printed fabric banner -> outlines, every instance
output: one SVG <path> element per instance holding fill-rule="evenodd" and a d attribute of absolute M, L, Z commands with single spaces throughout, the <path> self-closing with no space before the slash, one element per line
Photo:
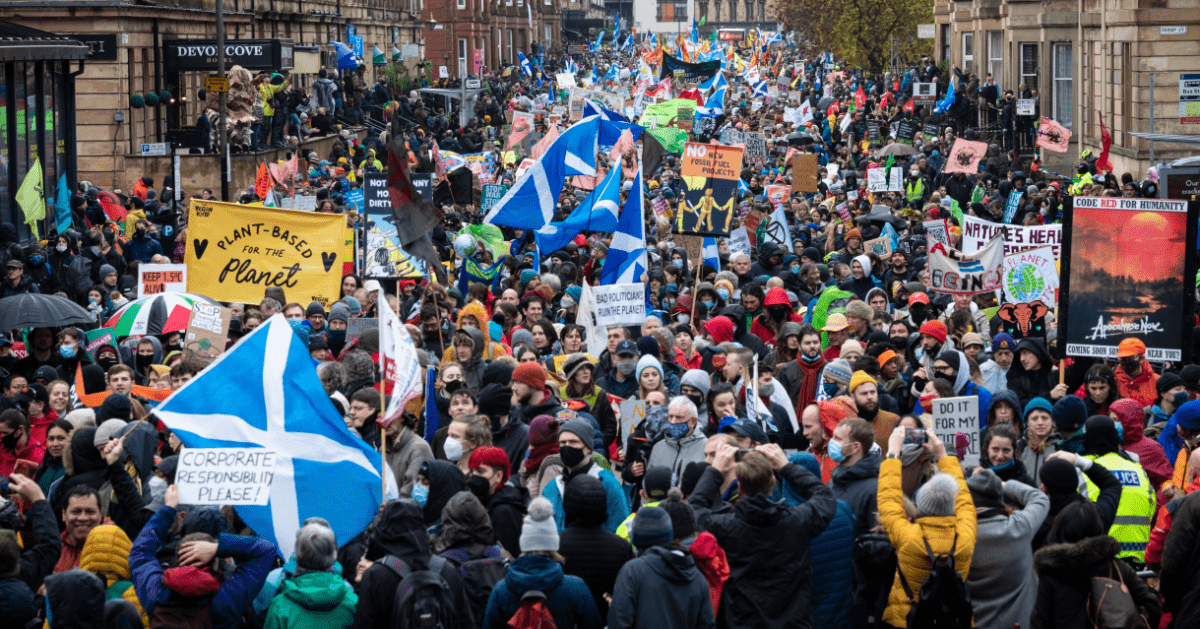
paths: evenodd
<path fill-rule="evenodd" d="M 1197 212 L 1190 210 L 1186 201 L 1158 199 L 1075 197 L 1073 211 L 1066 214 L 1063 249 L 1060 301 L 1060 344 L 1065 339 L 1067 356 L 1116 358 L 1119 343 L 1127 338 L 1138 338 L 1145 344 L 1148 361 L 1190 362 L 1194 293 L 1195 259 L 1187 253 L 1196 249 Z"/>
<path fill-rule="evenodd" d="M 204 295 L 219 301 L 256 303 L 262 299 L 265 287 L 280 286 L 290 299 L 302 303 L 318 301 L 327 307 L 339 297 L 345 241 L 345 216 L 240 205 L 192 198 L 190 206 L 187 255 L 187 292 Z"/>
<path fill-rule="evenodd" d="M 999 224 L 964 214 L 962 224 L 962 251 L 969 255 L 977 252 L 998 234 L 1002 234 L 1004 243 L 1004 255 L 1009 255 L 1029 249 L 1045 246 L 1053 247 L 1055 260 L 1061 260 L 1061 251 L 1063 228 L 1061 224 L 1028 226 Z"/>
<path fill-rule="evenodd" d="M 1053 249 L 1047 246 L 1018 252 L 1004 257 L 1004 275 L 1002 279 L 1004 300 L 1010 303 L 1026 303 L 1039 300 L 1052 309 L 1056 303 L 1056 290 L 1059 286 L 1059 275 Z"/>
<path fill-rule="evenodd" d="M 975 142 L 958 138 L 953 145 L 942 172 L 952 173 L 959 172 L 970 174 L 975 174 L 978 170 L 978 165 L 987 150 L 987 144 L 983 142 Z"/>
<path fill-rule="evenodd" d="M 674 76 L 676 70 L 682 70 L 684 78 L 690 81 L 707 79 L 715 75 L 722 65 L 720 59 L 696 63 L 689 63 L 664 52 L 662 56 L 662 64 L 660 70 L 660 79 Z"/>
<path fill-rule="evenodd" d="M 686 143 L 681 169 L 686 191 L 675 216 L 676 233 L 727 237 L 731 231 L 733 217 L 736 213 L 735 202 L 744 149 L 739 147 L 693 143 Z"/>
<path fill-rule="evenodd" d="M 1000 288 L 1004 268 L 1003 251 L 1003 238 L 999 234 L 976 254 L 967 255 L 953 249 L 948 249 L 939 243 L 934 245 L 929 251 L 928 261 L 932 291 L 952 294 L 971 295 L 994 291 Z"/>
<path fill-rule="evenodd" d="M 419 279 L 428 276 L 427 264 L 424 260 L 411 256 L 401 248 L 395 225 L 395 221 L 387 185 L 387 175 L 380 173 L 369 173 L 364 176 L 365 203 L 366 249 L 364 259 L 364 277 L 378 279 Z"/>

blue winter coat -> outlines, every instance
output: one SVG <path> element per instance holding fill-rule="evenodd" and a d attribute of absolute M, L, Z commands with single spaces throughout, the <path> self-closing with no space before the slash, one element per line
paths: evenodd
<path fill-rule="evenodd" d="M 976 384 L 974 382 L 968 381 L 964 387 L 962 392 L 955 394 L 962 397 L 973 396 L 978 396 L 978 400 L 980 424 L 981 432 L 985 427 L 986 420 L 991 403 L 992 395 L 987 389 Z M 926 412 L 918 401 L 914 406 L 913 413 L 916 417 Z M 954 444 L 950 444 L 952 448 Z"/>
<path fill-rule="evenodd" d="M 615 477 L 612 472 L 592 463 L 587 473 L 599 479 L 605 490 L 608 517 L 603 525 L 604 529 L 614 534 L 630 513 L 627 499 L 620 482 Z M 546 485 L 542 495 L 554 505 L 556 525 L 559 531 L 565 530 L 565 515 L 563 505 L 564 486 L 563 477 L 560 475 Z"/>
<path fill-rule="evenodd" d="M 241 617 L 251 606 L 272 567 L 276 553 L 275 544 L 260 538 L 222 534 L 218 541 L 218 557 L 232 557 L 238 567 L 223 583 L 210 604 L 210 615 L 215 629 L 237 629 Z M 169 530 L 176 516 L 176 509 L 163 505 L 145 526 L 134 542 L 129 555 L 129 563 L 136 594 L 148 616 L 153 616 L 154 608 L 160 604 L 171 604 L 171 598 L 179 595 L 163 586 L 163 567 L 156 558 L 156 552 L 171 539 Z"/>
<path fill-rule="evenodd" d="M 565 575 L 561 565 L 551 558 L 538 555 L 526 555 L 518 558 L 508 567 L 506 577 L 495 586 L 489 599 L 482 629 L 506 629 L 510 618 L 517 612 L 523 595 L 530 590 L 538 590 L 546 595 L 545 605 L 559 629 L 600 629 L 606 624 L 600 616 L 592 596 L 584 581 L 578 577 Z"/>

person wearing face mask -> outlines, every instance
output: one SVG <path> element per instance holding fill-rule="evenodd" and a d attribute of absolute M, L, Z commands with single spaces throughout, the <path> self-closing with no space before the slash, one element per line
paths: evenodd
<path fill-rule="evenodd" d="M 349 313 L 348 306 L 341 302 L 337 302 L 331 307 L 329 317 L 325 327 L 324 335 L 330 352 L 334 355 L 339 355 L 346 345 L 346 333 L 348 325 Z"/>
<path fill-rule="evenodd" d="M 146 381 L 146 375 L 149 370 L 149 366 L 153 364 L 161 364 L 163 355 L 162 346 L 156 337 L 147 336 L 138 340 L 134 346 L 133 365 L 136 383 L 143 386 Z"/>
<path fill-rule="evenodd" d="M 701 307 L 705 308 L 704 312 L 710 316 L 714 313 L 725 307 L 727 301 L 721 298 L 714 284 L 709 282 L 700 282 L 696 288 L 695 294 L 697 310 Z M 696 318 L 700 318 L 699 311 Z"/>
<path fill-rule="evenodd" d="M 564 487 L 576 476 L 591 476 L 599 479 L 604 488 L 607 516 L 603 528 L 613 534 L 630 513 L 626 495 L 621 485 L 612 472 L 599 466 L 592 458 L 592 445 L 595 441 L 594 430 L 587 420 L 576 418 L 561 424 L 558 438 L 559 452 L 564 468 L 563 473 L 546 485 L 542 495 L 553 505 L 555 522 L 559 531 L 565 529 L 565 516 L 563 508 Z"/>
<path fill-rule="evenodd" d="M 1157 398 L 1154 404 L 1147 407 L 1147 426 L 1153 426 L 1157 424 L 1168 423 L 1163 429 L 1164 434 L 1168 432 L 1169 421 L 1178 408 L 1188 401 L 1189 396 L 1184 381 L 1178 374 L 1171 372 L 1165 372 L 1157 378 L 1156 386 Z M 1167 454 L 1173 455 L 1172 451 Z"/>
<path fill-rule="evenodd" d="M 82 334 L 77 328 L 64 328 L 58 335 L 58 347 L 57 351 L 59 362 L 55 369 L 59 378 L 69 382 L 73 381 L 77 367 L 81 364 L 88 364 L 82 341 Z"/>
<path fill-rule="evenodd" d="M 867 421 L 853 416 L 838 422 L 827 445 L 828 455 L 837 465 L 831 472 L 831 488 L 836 499 L 846 502 L 855 514 L 856 532 L 861 533 L 873 527 L 876 520 L 876 499 L 880 462 L 879 453 L 870 451 L 875 442 L 874 431 Z"/>
<path fill-rule="evenodd" d="M 905 200 L 913 207 L 920 207 L 928 197 L 930 191 L 930 187 L 927 180 L 922 174 L 919 167 L 915 164 L 909 168 L 908 176 L 904 184 L 904 188 Z"/>
<path fill-rule="evenodd" d="M 499 448 L 487 446 L 474 449 L 469 458 L 470 474 L 467 478 L 467 488 L 485 507 L 500 545 L 514 555 L 520 555 L 519 541 L 525 508 L 530 496 L 525 488 L 511 481 L 509 461 L 505 452 Z"/>
<path fill-rule="evenodd" d="M 688 397 L 678 396 L 671 400 L 668 406 L 666 436 L 653 446 L 646 467 L 665 467 L 680 476 L 687 464 L 696 461 L 704 462 L 704 451 L 707 439 L 703 432 L 696 429 L 698 422 L 698 411 L 696 406 Z"/>
<path fill-rule="evenodd" d="M 1118 556 L 1139 565 L 1145 564 L 1145 550 L 1150 537 L 1156 502 L 1155 491 L 1142 466 L 1120 448 L 1121 438 L 1111 417 L 1099 414 L 1088 419 L 1085 426 L 1084 441 L 1084 457 L 1112 472 L 1121 479 L 1122 490 L 1116 513 L 1116 518 L 1108 533 L 1120 543 L 1122 550 Z M 1088 480 L 1088 495 L 1094 502 L 1098 497 L 1100 488 Z"/>
<path fill-rule="evenodd" d="M 725 306 L 729 304 L 733 294 L 735 293 L 733 282 L 727 279 L 721 279 L 718 275 L 719 279 L 713 284 L 716 294 L 719 299 L 716 303 L 717 310 L 710 310 L 710 314 L 714 312 L 720 312 Z"/>
<path fill-rule="evenodd" d="M 95 364 L 99 365 L 103 369 L 105 373 L 113 366 L 119 363 L 118 352 L 115 346 L 109 345 L 103 345 L 95 351 Z M 59 377 L 68 382 L 74 382 L 74 372 L 69 375 L 60 372 Z"/>
<path fill-rule="evenodd" d="M 1136 455 L 1141 465 L 1146 472 L 1157 491 L 1162 488 L 1163 484 L 1172 479 L 1173 473 L 1172 462 L 1166 457 L 1163 447 L 1157 442 L 1145 436 L 1143 432 L 1145 423 L 1144 410 L 1131 399 L 1113 401 L 1108 410 L 1109 416 L 1120 425 L 1122 436 L 1122 449 Z"/>
<path fill-rule="evenodd" d="M 14 472 L 18 460 L 28 461 L 35 465 L 41 464 L 45 451 L 44 444 L 35 443 L 31 438 L 31 427 L 23 412 L 15 409 L 8 409 L 0 413 L 0 476 L 9 476 Z"/>
<path fill-rule="evenodd" d="M 775 345 L 784 324 L 791 322 L 799 324 L 803 322 L 803 318 L 794 312 L 786 290 L 780 287 L 773 287 L 767 291 L 764 300 L 764 312 L 753 319 L 750 332 L 769 345 Z"/>
<path fill-rule="evenodd" d="M 1139 338 L 1126 338 L 1119 343 L 1117 355 L 1119 364 L 1115 371 L 1120 397 L 1134 399 L 1144 407 L 1151 406 L 1158 399 L 1157 388 L 1157 381 L 1159 377 L 1145 361 L 1146 346 Z"/>
<path fill-rule="evenodd" d="M 597 385 L 611 395 L 628 399 L 636 395 L 638 388 L 638 381 L 635 375 L 640 355 L 636 343 L 627 339 L 619 342 L 613 354 L 615 358 L 612 370 L 596 383 Z"/>
<path fill-rule="evenodd" d="M 159 240 L 150 234 L 150 223 L 143 219 L 135 222 L 135 231 L 133 237 L 125 243 L 123 249 L 126 261 L 130 262 L 137 260 L 144 264 L 150 263 L 154 256 L 164 254 Z"/>
<path fill-rule="evenodd" d="M 422 463 L 433 459 L 433 452 L 427 442 L 414 433 L 418 418 L 407 412 L 385 428 L 385 436 L 388 440 L 386 452 L 388 464 L 393 472 L 402 497 L 411 497 L 413 486 Z"/>

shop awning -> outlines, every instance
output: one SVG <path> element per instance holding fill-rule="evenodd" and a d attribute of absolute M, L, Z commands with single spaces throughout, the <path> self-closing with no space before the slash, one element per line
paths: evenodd
<path fill-rule="evenodd" d="M 76 60 L 86 60 L 90 53 L 89 47 L 80 41 L 12 23 L 0 22 L 0 61 Z"/>
<path fill-rule="evenodd" d="M 1170 142 L 1200 146 L 1200 135 L 1170 134 L 1139 132 L 1130 132 L 1129 135 L 1147 140 L 1157 142 Z"/>

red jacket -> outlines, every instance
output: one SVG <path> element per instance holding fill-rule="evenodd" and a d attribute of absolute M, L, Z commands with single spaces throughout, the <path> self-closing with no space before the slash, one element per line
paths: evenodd
<path fill-rule="evenodd" d="M 1158 400 L 1156 385 L 1158 378 L 1158 374 L 1154 373 L 1148 364 L 1144 364 L 1141 373 L 1135 378 L 1131 379 L 1119 365 L 1115 371 L 1120 397 L 1134 399 L 1143 407 L 1154 405 Z"/>
<path fill-rule="evenodd" d="M 704 576 L 707 582 L 714 614 L 716 616 L 721 598 L 724 584 L 730 576 L 730 569 L 724 550 L 718 545 L 715 537 L 710 532 L 701 532 L 689 547 L 697 567 Z"/>

